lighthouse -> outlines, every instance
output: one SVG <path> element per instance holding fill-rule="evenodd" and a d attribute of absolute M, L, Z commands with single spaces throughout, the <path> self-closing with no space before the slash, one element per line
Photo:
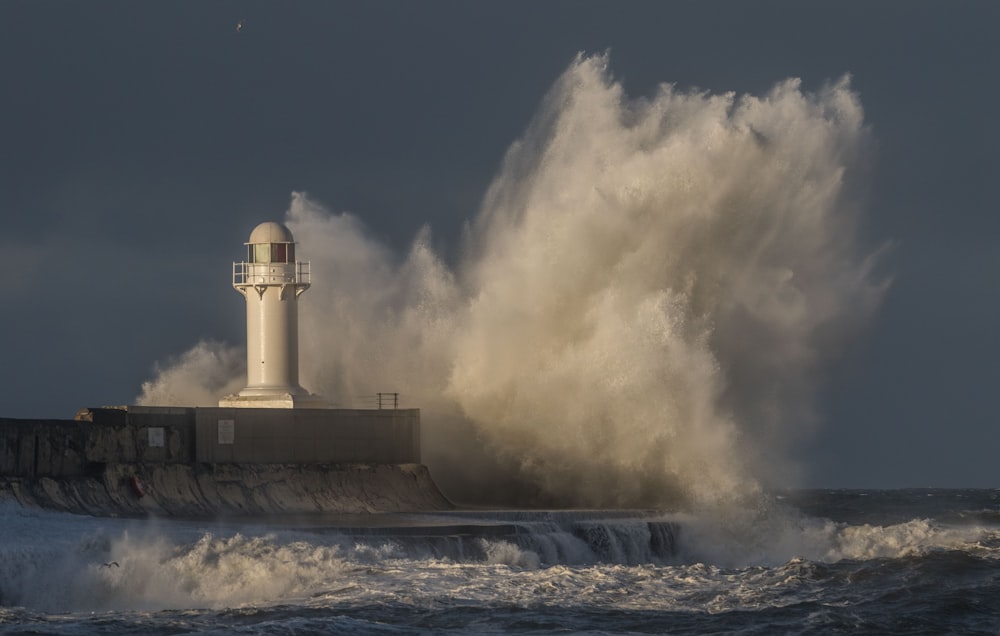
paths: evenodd
<path fill-rule="evenodd" d="M 251 233 L 247 244 L 247 260 L 233 263 L 233 286 L 246 300 L 247 350 L 247 386 L 237 394 L 227 396 L 218 402 L 220 407 L 273 408 L 322 408 L 328 406 L 320 397 L 309 393 L 298 384 L 298 299 L 311 285 L 310 263 L 296 261 L 294 236 L 283 224 L 267 221 L 257 226 Z"/>

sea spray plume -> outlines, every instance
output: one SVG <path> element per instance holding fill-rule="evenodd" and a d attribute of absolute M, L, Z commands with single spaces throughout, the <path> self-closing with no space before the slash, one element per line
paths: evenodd
<path fill-rule="evenodd" d="M 308 254 L 313 272 L 312 291 L 299 310 L 304 344 L 300 356 L 302 383 L 341 407 L 371 406 L 371 399 L 378 390 L 400 392 L 403 407 L 419 407 L 422 411 L 423 460 L 432 466 L 436 479 L 453 495 L 483 497 L 484 491 L 508 485 L 504 476 L 512 471 L 498 468 L 477 437 L 477 431 L 445 394 L 452 365 L 455 324 L 466 301 L 460 296 L 453 274 L 430 249 L 430 228 L 420 230 L 407 256 L 401 260 L 369 236 L 356 216 L 345 212 L 332 214 L 302 193 L 294 193 L 285 219 L 300 245 L 300 254 Z"/>
<path fill-rule="evenodd" d="M 861 107 L 846 78 L 813 95 L 802 93 L 797 79 L 780 83 L 764 98 L 685 93 L 663 85 L 653 99 L 630 101 L 606 70 L 607 57 L 578 58 L 554 87 L 526 138 L 513 147 L 473 226 L 461 279 L 470 300 L 457 324 L 454 365 L 448 391 L 498 454 L 516 460 L 527 477 L 569 503 L 596 505 L 654 503 L 680 495 L 703 503 L 738 498 L 757 490 L 755 475 L 766 473 L 761 458 L 780 469 L 784 439 L 805 423 L 818 372 L 838 355 L 845 339 L 868 320 L 885 286 L 871 282 L 870 261 L 856 247 L 857 201 L 851 185 L 867 142 Z"/>
<path fill-rule="evenodd" d="M 142 393 L 135 399 L 138 405 L 217 406 L 221 396 L 237 392 L 246 384 L 245 349 L 210 340 L 203 340 L 177 358 L 171 359 L 162 365 L 158 363 L 154 366 L 155 378 L 142 384 Z"/>
<path fill-rule="evenodd" d="M 308 254 L 314 274 L 313 295 L 301 310 L 302 332 L 307 335 L 301 363 L 303 378 L 321 393 L 349 407 L 383 389 L 401 392 L 407 400 L 420 399 L 417 407 L 442 410 L 442 394 L 450 367 L 449 341 L 454 330 L 455 309 L 459 304 L 453 276 L 429 248 L 430 232 L 426 228 L 418 234 L 406 259 L 400 260 L 367 235 L 357 218 L 347 213 L 331 214 L 301 193 L 294 193 L 286 219 L 304 254 Z"/>

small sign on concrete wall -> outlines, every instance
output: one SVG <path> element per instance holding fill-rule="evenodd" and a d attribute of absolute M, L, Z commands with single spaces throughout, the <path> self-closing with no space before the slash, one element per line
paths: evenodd
<path fill-rule="evenodd" d="M 231 419 L 220 419 L 218 422 L 218 443 L 221 445 L 231 445 L 234 443 L 235 431 L 235 421 Z"/>
<path fill-rule="evenodd" d="M 164 443 L 165 436 L 163 427 L 151 427 L 147 429 L 148 431 L 148 446 L 151 448 L 163 448 L 165 444 Z"/>

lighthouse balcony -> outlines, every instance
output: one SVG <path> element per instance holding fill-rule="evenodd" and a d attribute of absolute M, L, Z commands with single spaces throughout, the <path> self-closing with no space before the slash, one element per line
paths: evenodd
<path fill-rule="evenodd" d="M 308 288 L 311 283 L 310 262 L 277 263 L 241 262 L 233 262 L 233 286 L 238 289 L 267 285 L 293 285 L 298 288 Z"/>

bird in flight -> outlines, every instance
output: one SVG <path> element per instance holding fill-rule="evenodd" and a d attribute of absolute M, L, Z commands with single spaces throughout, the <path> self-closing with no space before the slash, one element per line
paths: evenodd
<path fill-rule="evenodd" d="M 245 19 L 241 19 L 237 22 L 236 27 L 236 31 L 240 33 L 243 29 L 245 25 Z"/>
<path fill-rule="evenodd" d="M 111 561 L 113 562 L 103 563 L 102 566 L 105 567 L 109 568 L 112 567 L 119 567 L 119 565 L 117 561 Z"/>

